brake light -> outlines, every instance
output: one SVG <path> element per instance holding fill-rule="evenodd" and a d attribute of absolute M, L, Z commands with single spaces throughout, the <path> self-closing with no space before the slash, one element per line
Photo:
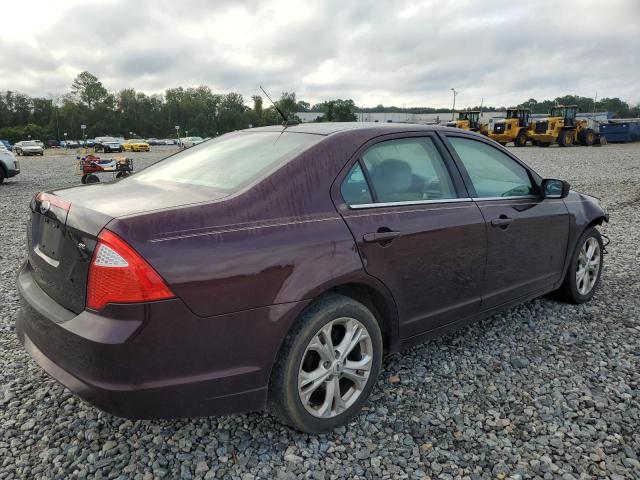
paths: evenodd
<path fill-rule="evenodd" d="M 94 251 L 89 269 L 86 300 L 86 307 L 96 310 L 101 310 L 107 303 L 134 303 L 161 300 L 176 297 L 160 276 L 136 251 L 119 236 L 108 230 L 102 230 L 98 237 L 98 242 Z"/>

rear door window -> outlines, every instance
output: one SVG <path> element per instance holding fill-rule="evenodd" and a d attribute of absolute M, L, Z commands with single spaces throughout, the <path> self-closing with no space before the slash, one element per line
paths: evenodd
<path fill-rule="evenodd" d="M 371 181 L 375 200 L 380 203 L 407 202 L 431 200 L 453 199 L 457 197 L 454 186 L 443 160 L 431 138 L 425 137 L 412 137 L 385 141 L 374 145 L 367 150 L 362 157 L 362 162 Z"/>
<path fill-rule="evenodd" d="M 369 187 L 361 167 L 359 163 L 356 163 L 351 169 L 342 183 L 341 190 L 342 195 L 345 201 L 349 205 L 360 205 L 373 203 L 373 201 Z"/>

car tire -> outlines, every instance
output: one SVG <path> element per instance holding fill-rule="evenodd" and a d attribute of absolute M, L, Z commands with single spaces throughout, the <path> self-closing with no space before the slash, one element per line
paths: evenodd
<path fill-rule="evenodd" d="M 284 423 L 306 433 L 315 434 L 326 432 L 346 423 L 357 415 L 375 385 L 382 363 L 383 343 L 379 324 L 371 311 L 362 304 L 351 298 L 336 294 L 328 294 L 316 301 L 304 311 L 287 335 L 275 363 L 269 386 L 269 410 Z M 340 344 L 346 337 L 347 333 L 351 335 L 362 335 L 357 343 L 347 342 L 352 350 Z M 359 365 L 367 368 L 356 369 Z"/>
<path fill-rule="evenodd" d="M 589 227 L 583 233 L 577 243 L 575 250 L 572 255 L 565 277 L 561 286 L 555 293 L 558 298 L 569 303 L 580 304 L 589 300 L 594 294 L 600 284 L 603 264 L 604 248 L 602 238 L 598 230 L 594 227 Z M 590 254 L 589 248 L 595 248 L 594 253 Z M 597 254 L 597 262 L 594 255 Z M 580 274 L 584 271 L 584 276 Z"/>
<path fill-rule="evenodd" d="M 85 180 L 85 184 L 89 184 L 98 183 L 100 182 L 100 178 L 97 175 L 93 174 L 87 174 Z"/>
<path fill-rule="evenodd" d="M 0 184 L 2 184 L 5 178 L 5 174 L 4 170 L 2 166 L 0 166 Z"/>

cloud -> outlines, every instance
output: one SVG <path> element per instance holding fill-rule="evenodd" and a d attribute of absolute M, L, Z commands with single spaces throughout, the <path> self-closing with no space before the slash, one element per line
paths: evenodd
<path fill-rule="evenodd" d="M 617 96 L 633 103 L 640 102 L 640 49 L 636 48 L 640 32 L 640 4 L 634 0 L 615 0 L 606 3 L 584 0 L 578 4 L 545 0 L 496 4 L 471 1 L 326 1 L 310 2 L 239 0 L 210 2 L 205 0 L 159 1 L 94 0 L 76 1 L 23 1 L 10 7 L 10 18 L 30 17 L 27 27 L 0 29 L 0 90 L 9 89 L 48 96 L 66 92 L 75 75 L 85 69 L 98 76 L 109 89 L 135 88 L 149 93 L 161 92 L 170 87 L 208 85 L 217 92 L 237 91 L 249 98 L 261 84 L 276 95 L 283 91 L 295 91 L 299 97 L 313 103 L 330 98 L 353 98 L 358 105 L 449 106 L 452 86 L 459 90 L 458 105 L 507 105 L 530 98 L 545 99 L 567 94 Z"/>

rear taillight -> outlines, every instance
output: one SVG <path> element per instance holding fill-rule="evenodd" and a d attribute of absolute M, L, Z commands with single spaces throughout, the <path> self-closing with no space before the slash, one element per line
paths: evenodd
<path fill-rule="evenodd" d="M 99 310 L 109 303 L 134 303 L 161 300 L 176 297 L 160 276 L 140 255 L 119 236 L 108 230 L 102 230 L 98 237 L 98 242 L 94 251 L 89 270 L 87 287 L 86 306 L 91 309 Z"/>

